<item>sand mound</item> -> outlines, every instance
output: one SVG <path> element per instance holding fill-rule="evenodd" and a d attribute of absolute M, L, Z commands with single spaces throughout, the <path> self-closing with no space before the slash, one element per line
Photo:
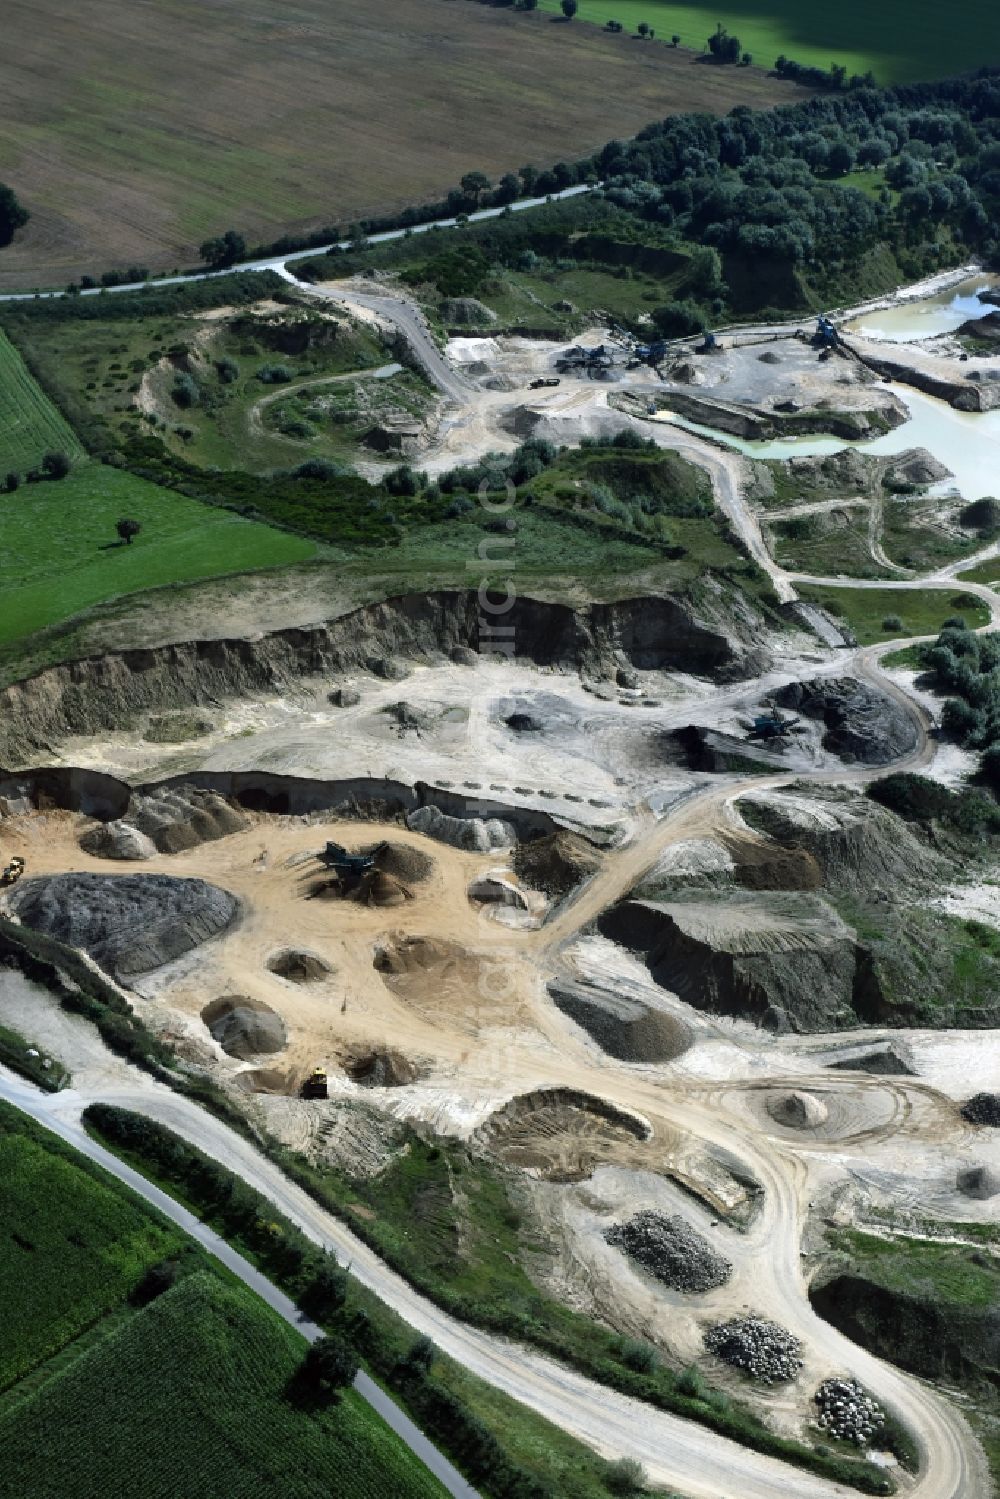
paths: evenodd
<path fill-rule="evenodd" d="M 966 1196 L 976 1200 L 988 1200 L 1000 1193 L 1000 1176 L 986 1165 L 973 1165 L 958 1172 L 956 1182 L 958 1189 Z"/>
<path fill-rule="evenodd" d="M 489 1116 L 477 1133 L 477 1138 L 490 1152 L 510 1164 L 552 1181 L 568 1182 L 583 1180 L 602 1162 L 634 1159 L 637 1143 L 645 1141 L 651 1133 L 644 1121 L 595 1096 L 567 1088 L 542 1089 L 516 1097 Z"/>
<path fill-rule="evenodd" d="M 827 1122 L 828 1110 L 826 1103 L 810 1094 L 798 1091 L 793 1091 L 786 1094 L 775 1095 L 768 1099 L 766 1105 L 767 1111 L 775 1121 L 789 1128 L 813 1129 Z"/>
<path fill-rule="evenodd" d="M 354 1082 L 364 1087 L 387 1087 L 404 1086 L 415 1082 L 420 1075 L 420 1068 L 400 1051 L 382 1047 L 373 1048 L 355 1047 L 346 1056 L 343 1063 L 345 1071 Z"/>
<path fill-rule="evenodd" d="M 518 846 L 513 857 L 514 870 L 525 884 L 556 898 L 566 895 L 582 881 L 599 869 L 601 861 L 598 851 L 582 837 L 564 830 L 559 830 L 549 835 Z"/>
<path fill-rule="evenodd" d="M 374 856 L 376 869 L 408 885 L 419 883 L 429 878 L 434 872 L 436 867 L 434 859 L 423 851 L 406 844 L 385 842 L 364 848 L 360 852 Z"/>
<path fill-rule="evenodd" d="M 971 1123 L 982 1126 L 1000 1127 L 1000 1093 L 980 1092 L 973 1096 L 961 1108 L 962 1117 Z"/>
<path fill-rule="evenodd" d="M 445 813 L 435 804 L 429 803 L 406 815 L 406 823 L 409 828 L 457 848 L 478 852 L 487 852 L 495 848 L 504 848 L 516 840 L 513 830 L 500 819 L 458 818 Z"/>
<path fill-rule="evenodd" d="M 622 995 L 587 982 L 554 980 L 549 984 L 548 991 L 557 1007 L 585 1030 L 606 1053 L 624 1061 L 652 1063 L 672 1060 L 688 1049 L 693 1038 L 689 1028 L 680 1018 L 647 1002 Z"/>
<path fill-rule="evenodd" d="M 129 819 L 139 831 L 148 836 L 161 853 L 176 853 L 208 841 L 213 841 L 248 828 L 251 822 L 243 812 L 217 793 L 183 785 L 157 792 L 153 795 L 135 795 L 129 810 Z"/>
<path fill-rule="evenodd" d="M 23 924 L 88 953 L 105 971 L 120 979 L 147 972 L 180 956 L 227 929 L 239 910 L 235 896 L 200 879 L 185 879 L 157 874 L 114 875 L 75 873 L 25 879 L 7 898 Z"/>
<path fill-rule="evenodd" d="M 266 1004 L 240 995 L 220 998 L 205 1006 L 201 1014 L 213 1037 L 227 1054 L 242 1059 L 282 1050 L 287 1042 L 287 1032 L 281 1017 Z"/>
<path fill-rule="evenodd" d="M 150 837 L 124 821 L 116 821 L 96 826 L 80 836 L 79 845 L 83 851 L 99 858 L 132 861 L 144 860 L 153 856 L 158 850 Z"/>
<path fill-rule="evenodd" d="M 804 848 L 794 845 L 787 847 L 774 843 L 765 843 L 751 839 L 729 837 L 722 840 L 733 861 L 735 881 L 745 889 L 763 891 L 774 890 L 811 891 L 819 889 L 823 882 L 822 871 L 814 855 Z"/>
<path fill-rule="evenodd" d="M 347 892 L 346 898 L 357 903 L 373 906 L 387 907 L 401 905 L 413 898 L 412 892 L 399 880 L 382 870 L 375 868 L 362 876 L 354 887 Z"/>
<path fill-rule="evenodd" d="M 294 983 L 305 984 L 320 981 L 329 975 L 333 969 L 323 960 L 310 952 L 291 949 L 285 949 L 273 955 L 267 962 L 267 969 L 280 977 Z"/>

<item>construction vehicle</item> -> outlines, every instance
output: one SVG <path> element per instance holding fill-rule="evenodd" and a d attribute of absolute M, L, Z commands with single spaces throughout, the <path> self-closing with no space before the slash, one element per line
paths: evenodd
<path fill-rule="evenodd" d="M 25 860 L 20 856 L 13 856 L 0 875 L 0 886 L 7 887 L 16 883 L 24 873 L 25 867 Z"/>
<path fill-rule="evenodd" d="M 342 846 L 332 841 L 328 841 L 320 857 L 325 865 L 333 870 L 340 878 L 356 879 L 362 876 L 374 867 L 375 854 L 352 854 Z"/>
<path fill-rule="evenodd" d="M 595 347 L 574 346 L 566 350 L 558 357 L 555 367 L 561 373 L 578 373 L 593 376 L 611 368 L 614 362 L 613 353 L 603 344 Z"/>
<path fill-rule="evenodd" d="M 800 718 L 784 718 L 776 706 L 772 704 L 769 712 L 755 715 L 749 730 L 749 737 L 754 739 L 769 740 L 784 737 L 797 729 L 800 724 Z"/>
<path fill-rule="evenodd" d="M 561 382 L 558 377 L 550 377 L 548 378 L 537 378 L 531 381 L 529 385 L 529 389 L 537 389 L 558 386 Z"/>
<path fill-rule="evenodd" d="M 824 349 L 830 349 L 839 345 L 840 339 L 838 331 L 831 320 L 824 315 L 820 315 L 817 321 L 817 326 L 812 341 L 814 346 Z"/>
<path fill-rule="evenodd" d="M 324 1099 L 328 1098 L 328 1074 L 324 1067 L 316 1066 L 303 1082 L 301 1088 L 301 1094 L 302 1098 Z"/>

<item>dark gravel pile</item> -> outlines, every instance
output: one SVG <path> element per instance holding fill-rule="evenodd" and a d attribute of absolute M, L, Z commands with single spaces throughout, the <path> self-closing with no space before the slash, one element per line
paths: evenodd
<path fill-rule="evenodd" d="M 796 1337 L 778 1324 L 760 1317 L 750 1316 L 737 1318 L 709 1327 L 704 1336 L 705 1346 L 725 1362 L 744 1371 L 753 1378 L 769 1385 L 794 1379 L 802 1366 L 802 1344 Z"/>
<path fill-rule="evenodd" d="M 885 1422 L 884 1411 L 856 1380 L 831 1378 L 821 1384 L 814 1397 L 819 1412 L 817 1419 L 819 1426 L 836 1438 L 864 1446 L 883 1429 Z"/>
<path fill-rule="evenodd" d="M 32 878 L 22 882 L 8 899 L 23 924 L 88 953 L 108 973 L 119 979 L 147 972 L 187 952 L 225 930 L 238 914 L 238 902 L 232 894 L 200 879 L 177 878 L 159 874 L 112 875 L 75 873 Z"/>
<path fill-rule="evenodd" d="M 645 1209 L 625 1223 L 613 1225 L 605 1234 L 606 1241 L 624 1252 L 672 1289 L 689 1292 L 705 1292 L 725 1284 L 731 1276 L 733 1265 L 721 1255 L 679 1215 L 665 1216 Z"/>
<path fill-rule="evenodd" d="M 1000 1093 L 980 1092 L 968 1100 L 961 1110 L 962 1117 L 972 1124 L 996 1127 L 1000 1127 Z"/>

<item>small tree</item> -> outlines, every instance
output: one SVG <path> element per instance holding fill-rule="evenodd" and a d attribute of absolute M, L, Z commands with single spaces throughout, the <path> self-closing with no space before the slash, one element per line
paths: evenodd
<path fill-rule="evenodd" d="M 11 471 L 6 474 L 4 482 L 4 488 L 7 493 L 13 493 L 18 489 L 20 482 L 20 475 L 15 471 Z"/>
<path fill-rule="evenodd" d="M 227 230 L 222 236 L 204 241 L 199 252 L 203 260 L 214 269 L 224 268 L 246 258 L 247 252 L 246 242 L 243 236 L 233 230 Z"/>
<path fill-rule="evenodd" d="M 127 545 L 131 545 L 133 539 L 141 530 L 141 524 L 134 519 L 123 517 L 116 522 L 116 531 L 120 539 Z"/>
<path fill-rule="evenodd" d="M 13 190 L 7 185 L 0 183 L 0 245 L 6 245 L 11 241 L 16 231 L 28 222 L 30 215 L 17 198 Z"/>
<path fill-rule="evenodd" d="M 608 1465 L 604 1474 L 604 1484 L 611 1494 L 622 1496 L 630 1496 L 643 1493 L 646 1489 L 646 1473 L 641 1463 L 634 1459 L 624 1458 Z"/>
<path fill-rule="evenodd" d="M 650 33 L 650 28 L 648 23 L 642 22 L 637 25 L 637 35 L 643 39 L 646 39 Z"/>
<path fill-rule="evenodd" d="M 293 1380 L 292 1395 L 299 1403 L 325 1405 L 338 1403 L 342 1389 L 351 1385 L 358 1371 L 358 1360 L 352 1348 L 343 1340 L 331 1337 L 322 1337 L 309 1348 Z"/>
<path fill-rule="evenodd" d="M 679 47 L 681 41 L 681 37 L 678 33 L 671 36 L 671 46 L 675 48 Z"/>
<path fill-rule="evenodd" d="M 751 66 L 753 61 L 752 53 L 746 51 L 742 53 L 741 65 L 747 67 Z"/>
<path fill-rule="evenodd" d="M 319 1321 L 326 1321 L 343 1307 L 347 1295 L 348 1276 L 333 1254 L 327 1252 L 323 1256 L 314 1274 L 298 1298 L 300 1308 Z"/>
<path fill-rule="evenodd" d="M 561 8 L 563 15 L 567 21 L 571 20 L 576 14 L 578 9 L 578 0 L 561 0 Z"/>
<path fill-rule="evenodd" d="M 50 451 L 43 456 L 41 468 L 43 472 L 48 478 L 56 480 L 64 478 L 69 474 L 71 467 L 71 460 L 65 452 L 59 451 Z"/>

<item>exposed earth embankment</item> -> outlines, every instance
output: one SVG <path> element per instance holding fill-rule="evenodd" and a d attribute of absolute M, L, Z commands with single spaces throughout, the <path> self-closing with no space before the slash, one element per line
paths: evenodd
<path fill-rule="evenodd" d="M 730 609 L 721 595 L 711 610 L 681 597 L 659 596 L 571 607 L 521 595 L 508 608 L 501 590 L 485 611 L 475 590 L 397 596 L 309 627 L 283 630 L 257 638 L 197 640 L 88 658 L 52 668 L 0 692 L 0 764 L 24 766 L 65 737 L 122 729 L 147 714 L 284 690 L 303 677 L 371 669 L 396 657 L 435 661 L 461 647 L 488 655 L 501 651 L 542 666 L 562 667 L 597 677 L 613 676 L 623 659 L 638 669 L 673 669 L 723 679 L 740 676 L 752 661 L 759 668 L 761 622 L 742 598 Z"/>

